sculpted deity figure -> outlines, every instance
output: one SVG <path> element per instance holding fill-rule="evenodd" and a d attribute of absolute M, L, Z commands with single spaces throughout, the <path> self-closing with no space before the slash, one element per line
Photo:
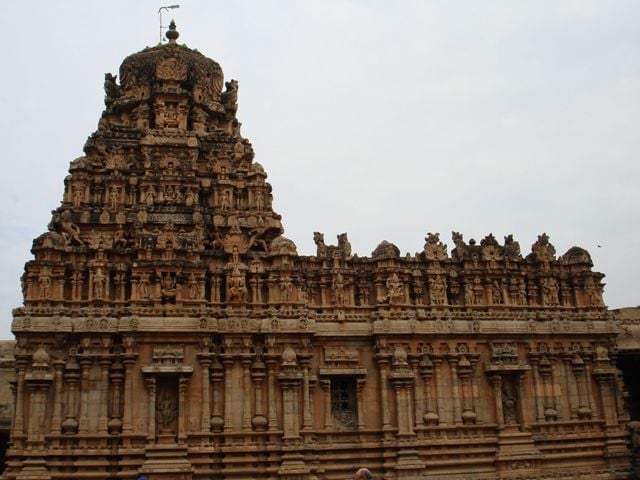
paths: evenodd
<path fill-rule="evenodd" d="M 515 241 L 512 234 L 508 234 L 510 235 L 504 237 L 504 254 L 507 258 L 512 260 L 516 260 L 521 258 L 521 254 L 519 242 Z"/>
<path fill-rule="evenodd" d="M 229 210 L 231 208 L 230 197 L 229 193 L 227 190 L 223 190 L 222 193 L 220 203 L 220 209 L 223 211 Z"/>
<path fill-rule="evenodd" d="M 229 296 L 229 301 L 233 303 L 241 303 L 245 302 L 246 298 L 247 292 L 244 275 L 240 271 L 237 262 L 234 266 L 230 279 Z"/>
<path fill-rule="evenodd" d="M 110 190 L 109 195 L 109 204 L 111 209 L 113 210 L 117 210 L 120 198 L 119 186 L 113 185 Z"/>
<path fill-rule="evenodd" d="M 526 305 L 527 303 L 527 297 L 526 286 L 524 280 L 521 279 L 518 285 L 517 296 L 517 304 L 520 305 Z"/>
<path fill-rule="evenodd" d="M 105 91 L 105 103 L 108 107 L 114 100 L 120 96 L 120 86 L 117 85 L 116 82 L 117 77 L 110 73 L 105 73 L 104 89 Z"/>
<path fill-rule="evenodd" d="M 74 184 L 72 188 L 73 202 L 74 207 L 79 208 L 84 198 L 84 186 L 81 184 Z"/>
<path fill-rule="evenodd" d="M 188 286 L 189 286 L 189 295 L 190 299 L 197 299 L 199 296 L 199 286 L 195 275 L 193 272 L 190 274 Z"/>
<path fill-rule="evenodd" d="M 542 281 L 542 299 L 543 305 L 550 306 L 554 306 L 559 304 L 558 287 L 557 281 L 552 278 L 544 278 Z"/>
<path fill-rule="evenodd" d="M 163 303 L 170 302 L 174 302 L 177 296 L 176 280 L 174 276 L 168 273 L 161 277 L 161 295 Z"/>
<path fill-rule="evenodd" d="M 592 277 L 587 277 L 584 284 L 584 288 L 587 306 L 600 306 L 601 302 L 600 303 L 600 298 L 594 281 Z"/>
<path fill-rule="evenodd" d="M 95 299 L 103 299 L 104 297 L 105 285 L 106 277 L 103 272 L 102 268 L 98 267 L 94 274 L 93 280 L 94 294 Z"/>
<path fill-rule="evenodd" d="M 126 247 L 128 243 L 124 229 L 123 225 L 118 225 L 118 226 L 115 233 L 114 232 L 113 247 L 115 248 L 119 247 L 122 248 L 126 248 Z"/>
<path fill-rule="evenodd" d="M 61 215 L 59 223 L 60 232 L 65 242 L 65 245 L 70 245 L 74 242 L 81 246 L 85 246 L 85 244 L 79 236 L 80 230 L 78 226 L 74 224 L 71 220 L 71 213 L 69 210 L 65 210 Z"/>
<path fill-rule="evenodd" d="M 517 413 L 516 409 L 517 405 L 517 394 L 513 385 L 511 381 L 503 381 L 502 400 L 504 419 L 505 424 L 512 424 L 517 423 Z"/>
<path fill-rule="evenodd" d="M 264 195 L 261 189 L 256 191 L 255 202 L 255 208 L 258 210 L 262 210 L 264 207 Z"/>
<path fill-rule="evenodd" d="M 389 303 L 397 303 L 402 301 L 403 297 L 403 286 L 399 279 L 398 275 L 394 272 L 388 277 L 386 281 L 387 293 L 387 299 Z"/>
<path fill-rule="evenodd" d="M 446 296 L 446 285 L 444 280 L 440 275 L 436 275 L 435 278 L 429 278 L 429 288 L 431 303 L 435 305 L 441 305 L 445 304 Z"/>
<path fill-rule="evenodd" d="M 492 303 L 495 304 L 503 304 L 504 302 L 503 293 L 502 288 L 498 280 L 494 280 L 492 286 Z"/>
<path fill-rule="evenodd" d="M 38 277 L 39 289 L 40 299 L 44 300 L 49 297 L 51 282 L 51 278 L 48 270 L 43 269 L 40 274 L 39 279 Z"/>
<path fill-rule="evenodd" d="M 149 207 L 153 206 L 156 195 L 156 194 L 155 190 L 153 186 L 149 186 L 145 192 L 143 202 Z"/>
<path fill-rule="evenodd" d="M 473 282 L 469 279 L 467 279 L 464 284 L 464 296 L 465 304 L 468 305 L 473 305 L 475 302 L 475 298 L 473 288 Z"/>
<path fill-rule="evenodd" d="M 285 274 L 281 277 L 280 284 L 281 300 L 284 302 L 289 302 L 293 288 L 290 276 Z"/>
<path fill-rule="evenodd" d="M 149 274 L 145 272 L 141 274 L 140 279 L 138 283 L 137 290 L 138 298 L 142 300 L 149 298 L 149 284 L 150 286 Z"/>

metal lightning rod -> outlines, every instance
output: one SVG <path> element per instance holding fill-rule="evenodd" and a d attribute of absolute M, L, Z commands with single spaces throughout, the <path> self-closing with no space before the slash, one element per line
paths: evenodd
<path fill-rule="evenodd" d="M 158 11 L 159 19 L 159 40 L 161 44 L 163 41 L 162 34 L 164 29 L 168 28 L 167 26 L 163 26 L 162 15 L 162 11 L 165 10 L 169 11 L 168 10 L 180 8 L 180 4 L 174 4 L 176 5 L 164 6 L 160 7 Z"/>

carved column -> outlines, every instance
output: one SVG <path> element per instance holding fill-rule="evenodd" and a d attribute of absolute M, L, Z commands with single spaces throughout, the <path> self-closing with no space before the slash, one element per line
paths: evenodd
<path fill-rule="evenodd" d="M 320 381 L 323 392 L 324 402 L 324 429 L 329 430 L 333 429 L 333 421 L 331 407 L 331 383 L 329 379 L 323 379 Z"/>
<path fill-rule="evenodd" d="M 256 431 L 264 431 L 268 423 L 267 419 L 264 415 L 263 402 L 263 383 L 266 375 L 265 370 L 265 365 L 257 354 L 252 365 L 252 375 L 255 391 L 255 397 L 254 416 L 252 420 L 252 424 Z"/>
<path fill-rule="evenodd" d="M 252 425 L 251 398 L 251 374 L 250 369 L 251 363 L 251 359 L 248 355 L 242 356 L 241 362 L 243 374 L 243 390 L 242 413 L 243 411 L 242 420 L 242 427 L 243 431 L 251 431 Z"/>
<path fill-rule="evenodd" d="M 564 373 L 566 384 L 570 418 L 573 419 L 578 419 L 578 408 L 576 402 L 578 394 L 577 393 L 576 384 L 572 377 L 573 375 L 573 371 L 571 367 L 571 355 L 566 355 L 562 357 L 564 368 Z"/>
<path fill-rule="evenodd" d="M 79 377 L 80 379 L 79 368 L 74 357 L 70 356 L 65 366 L 65 371 L 66 391 L 67 393 L 65 419 L 61 425 L 62 433 L 69 435 L 77 433 L 78 423 L 76 417 L 78 392 L 77 392 Z"/>
<path fill-rule="evenodd" d="M 275 372 L 277 361 L 274 356 L 269 356 L 266 358 L 267 372 L 268 394 L 268 431 L 278 431 L 277 417 L 276 394 L 276 388 L 275 384 L 276 376 Z"/>
<path fill-rule="evenodd" d="M 434 373 L 434 368 L 433 363 L 429 357 L 425 355 L 425 356 L 420 363 L 420 373 L 422 377 L 424 385 L 424 395 L 426 402 L 426 413 L 424 413 L 423 420 L 427 425 L 437 425 L 439 421 L 439 417 L 437 413 L 437 405 L 434 409 L 432 386 L 432 382 Z M 419 414 L 416 411 L 416 416 Z"/>
<path fill-rule="evenodd" d="M 364 386 L 366 382 L 366 378 L 357 378 L 357 392 L 358 424 L 358 429 L 362 430 L 366 428 L 365 417 L 366 419 L 365 403 L 363 398 L 363 394 Z"/>
<path fill-rule="evenodd" d="M 184 443 L 187 437 L 186 427 L 187 411 L 187 407 L 186 394 L 188 386 L 189 381 L 189 377 L 180 377 L 179 381 L 178 404 L 178 439 L 180 444 Z"/>
<path fill-rule="evenodd" d="M 303 418 L 302 429 L 307 431 L 312 429 L 312 420 L 310 408 L 310 399 L 309 378 L 310 356 L 301 356 L 300 363 L 302 370 L 302 384 L 303 406 Z"/>
<path fill-rule="evenodd" d="M 210 389 L 210 385 L 209 381 L 211 360 L 206 351 L 205 353 L 199 354 L 199 358 L 201 367 L 201 430 L 203 434 L 209 433 L 211 429 Z"/>
<path fill-rule="evenodd" d="M 454 418 L 454 424 L 458 425 L 462 423 L 461 408 L 459 385 L 458 376 L 458 361 L 457 357 L 450 357 L 449 360 L 450 369 L 451 385 L 453 400 L 453 406 L 454 410 L 453 414 Z"/>
<path fill-rule="evenodd" d="M 17 359 L 16 362 L 17 369 L 16 384 L 16 399 L 14 415 L 12 438 L 24 435 L 24 400 L 25 378 L 26 361 L 22 359 Z"/>
<path fill-rule="evenodd" d="M 282 389 L 283 401 L 283 440 L 290 440 L 298 439 L 300 435 L 299 430 L 298 407 L 299 403 L 298 393 L 302 379 L 302 375 L 298 370 L 296 362 L 296 354 L 291 348 L 286 348 L 282 355 L 282 369 L 278 376 L 279 381 Z"/>
<path fill-rule="evenodd" d="M 473 397 L 471 379 L 474 372 L 473 365 L 463 356 L 458 363 L 457 367 L 462 386 L 462 403 L 463 405 L 462 420 L 464 424 L 471 424 L 476 422 L 476 414 L 473 407 Z"/>
<path fill-rule="evenodd" d="M 224 355 L 222 361 L 224 368 L 224 432 L 229 432 L 233 431 L 233 414 L 232 369 L 235 361 L 232 355 Z"/>
<path fill-rule="evenodd" d="M 383 430 L 390 430 L 392 427 L 390 417 L 390 413 L 388 401 L 388 370 L 390 361 L 388 354 L 381 353 L 376 355 L 376 358 L 380 373 L 380 390 L 381 400 L 382 422 Z"/>
<path fill-rule="evenodd" d="M 423 412 L 424 396 L 424 387 L 420 389 L 419 380 L 420 376 L 418 368 L 419 364 L 419 360 L 416 356 L 410 359 L 410 363 L 414 379 L 413 386 L 413 394 L 414 404 L 413 408 L 415 417 L 414 421 L 416 426 L 424 426 Z"/>
<path fill-rule="evenodd" d="M 147 438 L 148 442 L 152 442 L 155 440 L 156 432 L 156 380 L 154 376 L 145 377 L 145 381 L 148 392 L 148 427 Z"/>
<path fill-rule="evenodd" d="M 65 362 L 61 360 L 57 360 L 53 362 L 54 368 L 54 396 L 53 413 L 52 415 L 50 432 L 55 435 L 61 433 L 62 415 L 63 393 L 63 373 Z"/>
<path fill-rule="evenodd" d="M 123 366 L 118 359 L 112 364 L 110 377 L 111 385 L 113 386 L 111 400 L 110 419 L 108 423 L 108 432 L 113 435 L 119 434 L 122 430 L 122 414 L 121 410 L 122 390 L 122 386 L 124 378 Z"/>
<path fill-rule="evenodd" d="M 599 387 L 602 406 L 605 423 L 606 426 L 614 426 L 618 424 L 618 420 L 617 411 L 612 392 L 612 377 L 609 375 L 598 375 L 597 379 Z"/>
<path fill-rule="evenodd" d="M 587 398 L 589 408 L 592 413 L 592 418 L 595 419 L 597 418 L 597 410 L 594 401 L 594 397 L 592 387 L 592 375 L 591 360 L 587 360 L 585 363 L 585 372 L 584 372 L 586 388 Z"/>
<path fill-rule="evenodd" d="M 444 392 L 444 388 L 442 384 L 442 375 L 440 370 L 440 366 L 443 361 L 439 358 L 435 358 L 433 361 L 433 378 L 436 390 L 435 401 L 435 413 L 438 418 L 438 424 L 445 426 L 446 422 L 442 411 L 445 401 L 443 394 Z"/>
<path fill-rule="evenodd" d="M 490 376 L 490 380 L 493 387 L 496 413 L 496 421 L 499 429 L 504 429 L 504 416 L 502 400 L 502 377 L 498 374 Z"/>
<path fill-rule="evenodd" d="M 89 370 L 93 361 L 91 358 L 83 357 L 80 360 L 81 375 L 80 382 L 80 398 L 79 421 L 79 434 L 87 434 L 89 431 L 88 407 L 89 385 Z"/>
<path fill-rule="evenodd" d="M 135 363 L 135 355 L 131 354 L 126 354 L 123 361 L 125 368 L 124 408 L 123 417 L 123 434 L 132 434 L 132 411 L 134 399 L 133 384 L 133 367 Z"/>
<path fill-rule="evenodd" d="M 580 356 L 576 354 L 572 362 L 572 368 L 576 380 L 578 392 L 578 418 L 591 418 L 592 413 L 588 405 L 589 405 L 587 397 L 588 395 L 586 384 L 584 362 Z"/>
<path fill-rule="evenodd" d="M 108 414 L 109 392 L 109 368 L 112 360 L 107 356 L 103 356 L 100 360 L 99 363 L 101 370 L 101 378 L 99 390 L 100 390 L 100 400 L 98 424 L 98 432 L 102 434 L 106 434 L 108 430 Z"/>
<path fill-rule="evenodd" d="M 552 367 L 549 361 L 544 356 L 539 364 L 539 372 L 542 378 L 543 385 L 544 407 L 543 413 L 545 421 L 552 421 L 558 419 L 558 413 L 555 407 L 555 397 L 552 386 Z"/>
<path fill-rule="evenodd" d="M 536 422 L 542 422 L 546 419 L 544 414 L 547 392 L 545 387 L 541 395 L 540 378 L 538 366 L 538 358 L 531 358 L 530 360 L 532 367 L 532 380 L 534 391 L 536 410 Z"/>
<path fill-rule="evenodd" d="M 211 376 L 213 395 L 213 410 L 211 418 L 211 427 L 213 431 L 218 432 L 222 430 L 224 425 L 224 420 L 222 416 L 221 403 L 221 390 L 224 377 L 223 367 L 220 363 L 216 355 L 213 362 L 210 370 Z"/>

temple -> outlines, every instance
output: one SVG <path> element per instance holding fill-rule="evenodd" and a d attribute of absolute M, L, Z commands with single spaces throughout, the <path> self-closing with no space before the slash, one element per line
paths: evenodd
<path fill-rule="evenodd" d="M 164 43 L 126 57 L 117 76 L 105 75 L 105 107 L 96 132 L 87 139 L 82 157 L 72 160 L 61 205 L 54 211 L 47 231 L 35 239 L 22 281 L 24 305 L 14 310 L 15 370 L 11 440 L 2 480 L 133 479 L 143 474 L 148 480 L 345 479 L 365 465 L 383 479 L 483 479 L 628 478 L 632 467 L 626 427 L 629 417 L 626 394 L 616 363 L 616 337 L 621 331 L 602 301 L 603 275 L 593 271 L 589 252 L 576 246 L 559 256 L 545 233 L 524 253 L 511 235 L 500 241 L 490 234 L 478 242 L 453 232 L 450 252 L 437 233 L 427 233 L 422 251 L 402 257 L 394 244 L 383 240 L 369 257 L 353 253 L 345 232 L 333 244 L 315 232 L 316 255 L 300 256 L 293 241 L 284 237 L 280 216 L 272 210 L 272 190 L 237 119 L 238 81 L 225 81 L 218 63 L 179 43 L 173 22 Z"/>

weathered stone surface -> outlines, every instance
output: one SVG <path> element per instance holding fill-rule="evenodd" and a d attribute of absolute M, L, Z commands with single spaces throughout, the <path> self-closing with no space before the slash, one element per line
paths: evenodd
<path fill-rule="evenodd" d="M 521 255 L 519 243 L 509 235 L 501 245 L 491 233 L 478 244 L 454 231 L 451 255 L 437 233 L 427 233 L 423 252 L 402 258 L 394 244 L 383 240 L 369 258 L 354 255 L 346 233 L 338 234 L 337 245 L 325 244 L 323 233 L 315 232 L 316 256 L 300 256 L 293 241 L 283 237 L 280 217 L 272 209 L 271 188 L 236 117 L 239 87 L 235 79 L 224 83 L 220 65 L 176 42 L 177 32 L 171 28 L 168 42 L 127 57 L 120 70 L 120 82 L 110 73 L 105 78 L 106 106 L 97 131 L 86 143 L 84 156 L 72 161 L 62 205 L 54 211 L 49 230 L 36 239 L 23 278 L 24 306 L 15 310 L 15 413 L 9 462 L 2 479 L 51 478 L 133 478 L 142 473 L 150 479 L 339 479 L 351 474 L 361 461 L 386 479 L 449 478 L 620 478 L 630 469 L 625 428 L 628 417 L 615 364 L 615 337 L 620 331 L 602 301 L 603 275 L 592 271 L 589 253 L 576 247 L 558 258 L 547 234 L 540 235 L 527 256 Z"/>

